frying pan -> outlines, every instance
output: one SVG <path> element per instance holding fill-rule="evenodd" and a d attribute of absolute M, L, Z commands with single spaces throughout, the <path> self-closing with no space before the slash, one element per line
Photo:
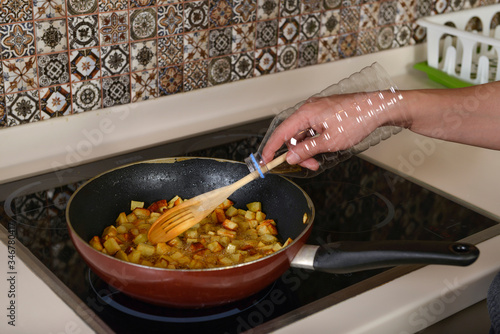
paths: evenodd
<path fill-rule="evenodd" d="M 189 157 L 152 160 L 128 165 L 100 174 L 81 186 L 72 196 L 67 206 L 66 215 L 70 236 L 77 250 L 92 270 L 107 283 L 126 294 L 143 301 L 159 305 L 182 308 L 199 308 L 220 305 L 245 298 L 265 288 L 281 276 L 291 266 L 318 270 L 334 273 L 342 273 L 405 264 L 421 263 L 428 264 L 469 265 L 477 259 L 479 252 L 473 245 L 460 243 L 408 241 L 360 242 L 340 242 L 319 246 L 305 245 L 313 224 L 314 206 L 308 195 L 293 182 L 280 176 L 270 175 L 249 184 L 235 192 L 230 198 L 241 209 L 249 202 L 260 201 L 267 216 L 275 219 L 282 241 L 289 237 L 294 240 L 289 246 L 259 260 L 223 268 L 182 270 L 178 269 L 161 269 L 126 262 L 96 251 L 87 243 L 94 235 L 100 235 L 105 227 L 113 224 L 120 211 L 128 212 L 131 200 L 143 201 L 149 203 L 162 199 L 169 199 L 176 195 L 189 198 L 210 190 L 233 183 L 249 173 L 245 164 L 227 160 Z M 304 213 L 308 218 L 303 221 Z"/>

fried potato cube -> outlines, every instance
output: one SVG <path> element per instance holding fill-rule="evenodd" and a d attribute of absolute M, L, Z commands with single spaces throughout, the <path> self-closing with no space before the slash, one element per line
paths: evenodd
<path fill-rule="evenodd" d="M 246 218 L 244 219 L 251 220 L 256 219 L 256 213 L 250 210 L 247 210 L 244 217 Z"/>
<path fill-rule="evenodd" d="M 193 239 L 197 239 L 198 237 L 198 232 L 197 228 L 192 228 L 184 232 L 184 235 L 187 237 L 185 238 Z"/>
<path fill-rule="evenodd" d="M 245 262 L 249 262 L 259 259 L 263 257 L 263 255 L 257 254 L 256 255 L 250 256 L 245 258 L 244 261 Z"/>
<path fill-rule="evenodd" d="M 137 219 L 137 217 L 133 212 L 129 214 L 126 217 L 128 222 L 132 223 L 136 221 Z"/>
<path fill-rule="evenodd" d="M 136 263 L 138 264 L 140 260 L 141 256 L 141 252 L 137 250 L 133 250 L 129 255 L 128 253 L 128 258 L 129 262 Z"/>
<path fill-rule="evenodd" d="M 255 219 L 260 222 L 264 221 L 266 218 L 266 214 L 261 211 L 257 211 L 255 215 Z"/>
<path fill-rule="evenodd" d="M 246 204 L 247 209 L 253 212 L 261 211 L 262 209 L 262 207 L 261 202 L 253 202 Z"/>
<path fill-rule="evenodd" d="M 178 237 L 175 237 L 175 238 L 167 242 L 168 245 L 174 247 L 178 248 L 182 248 L 183 244 L 182 240 Z"/>
<path fill-rule="evenodd" d="M 168 208 L 168 203 L 167 201 L 163 199 L 155 202 L 150 205 L 147 209 L 151 212 L 161 213 L 162 212 L 166 209 Z"/>
<path fill-rule="evenodd" d="M 236 244 L 232 243 L 231 243 L 226 246 L 226 250 L 225 250 L 227 254 L 232 254 L 236 252 L 237 248 Z"/>
<path fill-rule="evenodd" d="M 106 227 L 103 232 L 102 237 L 106 239 L 110 238 L 108 237 L 113 237 L 117 235 L 118 233 L 116 227 L 112 225 Z"/>
<path fill-rule="evenodd" d="M 133 210 L 133 212 L 139 220 L 140 219 L 146 219 L 150 217 L 150 213 L 151 213 L 148 209 L 142 208 L 137 208 Z"/>
<path fill-rule="evenodd" d="M 155 248 L 154 246 L 143 243 L 139 243 L 137 246 L 136 250 L 141 252 L 141 254 L 143 257 L 147 257 L 152 256 L 155 252 Z"/>
<path fill-rule="evenodd" d="M 215 253 L 219 252 L 223 250 L 223 247 L 219 242 L 215 241 L 208 244 L 207 247 L 211 252 Z"/>
<path fill-rule="evenodd" d="M 221 223 L 222 223 L 226 220 L 226 216 L 224 210 L 219 208 L 218 208 L 214 210 L 216 218 L 216 222 Z"/>
<path fill-rule="evenodd" d="M 228 257 L 224 257 L 220 259 L 219 258 L 219 262 L 224 265 L 227 266 L 229 266 L 233 264 L 233 261 Z"/>
<path fill-rule="evenodd" d="M 247 210 L 239 209 L 238 210 L 238 215 L 243 216 L 245 216 Z"/>
<path fill-rule="evenodd" d="M 115 257 L 121 260 L 129 262 L 128 258 L 127 254 L 122 250 L 119 250 L 115 255 Z"/>
<path fill-rule="evenodd" d="M 232 206 L 234 204 L 231 200 L 227 199 L 222 202 L 224 203 L 222 203 L 217 207 L 224 210 L 225 210 Z"/>
<path fill-rule="evenodd" d="M 272 248 L 272 251 L 275 252 L 276 252 L 283 248 L 282 245 L 278 242 L 274 244 Z"/>
<path fill-rule="evenodd" d="M 144 206 L 144 202 L 136 201 L 132 200 L 131 203 L 130 207 L 130 211 L 134 211 L 134 209 L 139 208 L 143 208 Z"/>
<path fill-rule="evenodd" d="M 137 245 L 144 243 L 148 241 L 147 234 L 143 233 L 139 233 L 134 239 L 133 242 Z"/>
<path fill-rule="evenodd" d="M 273 223 L 275 222 L 272 220 L 266 220 L 264 221 L 258 225 L 256 229 L 259 235 L 271 234 L 272 235 L 277 235 L 278 233 L 275 225 Z"/>
<path fill-rule="evenodd" d="M 182 203 L 183 202 L 181 198 L 177 195 L 173 197 L 168 203 L 168 208 L 171 208 Z"/>
<path fill-rule="evenodd" d="M 143 259 L 140 264 L 142 265 L 149 266 L 153 266 L 153 263 L 151 261 L 144 259 Z"/>
<path fill-rule="evenodd" d="M 239 253 L 235 253 L 237 254 L 232 254 L 231 253 L 230 258 L 233 262 L 234 263 L 239 263 L 243 261 L 243 255 Z"/>
<path fill-rule="evenodd" d="M 205 249 L 205 247 L 202 243 L 198 242 L 193 242 L 195 243 L 191 243 L 191 245 L 189 247 L 189 251 L 191 251 L 193 253 L 200 251 L 204 249 Z"/>
<path fill-rule="evenodd" d="M 95 249 L 99 251 L 102 251 L 103 247 L 99 238 L 100 237 L 94 236 L 89 243 Z"/>
<path fill-rule="evenodd" d="M 237 210 L 234 206 L 230 206 L 225 212 L 225 215 L 228 217 L 234 217 L 238 215 L 238 208 Z"/>
<path fill-rule="evenodd" d="M 285 243 L 284 243 L 282 247 L 286 247 L 287 246 L 294 241 L 290 238 L 288 238 Z"/>
<path fill-rule="evenodd" d="M 117 224 L 118 225 L 125 224 L 123 223 L 128 223 L 127 216 L 125 213 L 126 212 L 121 212 L 115 221 Z"/>
<path fill-rule="evenodd" d="M 114 255 L 117 251 L 121 250 L 121 248 L 115 238 L 108 238 L 104 243 L 104 248 L 106 249 L 107 253 L 107 254 Z"/>
<path fill-rule="evenodd" d="M 226 218 L 222 224 L 223 227 L 228 230 L 233 231 L 237 230 L 239 226 L 238 224 Z"/>
<path fill-rule="evenodd" d="M 171 247 L 167 245 L 167 244 L 163 242 L 160 242 L 156 244 L 155 249 L 155 253 L 158 255 L 163 255 L 167 253 L 171 250 Z"/>
<path fill-rule="evenodd" d="M 276 242 L 277 242 L 277 238 L 273 235 L 269 234 L 265 234 L 260 237 L 261 242 L 262 242 L 266 244 L 272 244 Z"/>
<path fill-rule="evenodd" d="M 217 235 L 224 237 L 225 236 L 232 238 L 236 237 L 236 233 L 235 231 L 231 231 L 223 228 L 217 230 Z"/>
<path fill-rule="evenodd" d="M 159 258 L 156 262 L 154 266 L 156 267 L 163 268 L 167 268 L 169 264 L 169 262 L 164 258 L 163 257 Z"/>
<path fill-rule="evenodd" d="M 203 262 L 194 259 L 189 262 L 188 267 L 191 269 L 202 269 L 204 266 Z"/>
<path fill-rule="evenodd" d="M 246 221 L 248 225 L 248 228 L 252 229 L 256 229 L 259 224 L 259 223 L 260 222 L 255 219 L 251 219 L 253 220 L 248 220 Z"/>

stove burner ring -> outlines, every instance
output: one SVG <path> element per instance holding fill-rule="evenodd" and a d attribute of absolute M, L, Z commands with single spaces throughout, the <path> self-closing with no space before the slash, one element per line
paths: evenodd
<path fill-rule="evenodd" d="M 263 300 L 273 290 L 276 283 L 252 296 L 244 300 L 211 308 L 201 309 L 178 309 L 159 306 L 140 301 L 129 296 L 110 286 L 102 280 L 88 268 L 88 280 L 93 291 L 101 301 L 117 310 L 129 315 L 147 320 L 168 323 L 195 323 L 222 319 L 245 311 L 253 307 Z M 103 285 L 103 289 L 98 287 L 99 284 Z"/>

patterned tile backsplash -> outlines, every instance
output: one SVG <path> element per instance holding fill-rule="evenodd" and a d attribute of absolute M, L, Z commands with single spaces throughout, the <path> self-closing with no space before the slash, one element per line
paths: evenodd
<path fill-rule="evenodd" d="M 159 0 L 0 0 L 0 129 L 7 127 L 155 98 L 275 73 L 423 42 L 426 32 L 414 23 L 419 17 L 491 4 L 496 0 L 396 0 L 380 1 L 358 0 L 199 0 L 193 1 Z"/>

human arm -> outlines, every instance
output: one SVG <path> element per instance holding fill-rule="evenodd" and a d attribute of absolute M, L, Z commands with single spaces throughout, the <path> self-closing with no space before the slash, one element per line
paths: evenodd
<path fill-rule="evenodd" d="M 396 101 L 378 109 L 373 107 L 373 101 L 377 101 L 377 92 L 361 100 L 355 94 L 331 96 L 311 99 L 304 104 L 277 127 L 267 142 L 262 152 L 262 156 L 265 161 L 271 161 L 275 151 L 303 130 L 313 128 L 318 135 L 313 138 L 301 139 L 296 145 L 288 145 L 289 151 L 287 158 L 288 163 L 301 165 L 315 171 L 319 166 L 312 156 L 321 153 L 347 149 L 359 142 L 380 126 L 393 125 L 407 128 L 416 133 L 435 138 L 494 149 L 500 149 L 500 82 L 457 89 L 401 90 L 402 101 Z"/>

